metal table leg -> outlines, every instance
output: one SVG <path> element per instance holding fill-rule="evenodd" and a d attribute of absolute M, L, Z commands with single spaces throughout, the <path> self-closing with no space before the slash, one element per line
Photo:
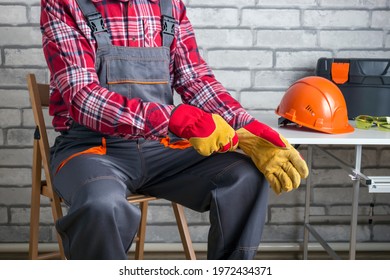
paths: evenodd
<path fill-rule="evenodd" d="M 306 180 L 305 204 L 304 217 L 304 228 L 303 249 L 303 259 L 307 261 L 308 255 L 308 249 L 309 235 L 309 231 L 306 225 L 309 224 L 310 211 L 311 191 L 311 183 L 312 161 L 312 156 L 313 148 L 309 144 L 308 149 L 308 157 L 307 162 L 309 170 L 309 175 Z"/>
<path fill-rule="evenodd" d="M 353 180 L 353 199 L 352 204 L 351 225 L 350 238 L 349 259 L 354 260 L 356 256 L 356 245 L 357 227 L 358 211 L 359 197 L 360 179 L 356 176 Z M 360 174 L 361 170 L 362 145 L 356 145 L 355 150 L 355 170 L 356 174 Z"/>

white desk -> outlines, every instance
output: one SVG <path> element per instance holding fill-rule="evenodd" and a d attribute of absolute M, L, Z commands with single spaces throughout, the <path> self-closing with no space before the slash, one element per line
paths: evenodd
<path fill-rule="evenodd" d="M 358 214 L 358 210 L 360 181 L 369 186 L 370 192 L 390 192 L 390 175 L 379 177 L 368 177 L 361 173 L 362 147 L 368 145 L 390 145 L 390 132 L 385 132 L 374 129 L 365 130 L 357 129 L 354 132 L 345 134 L 327 134 L 304 128 L 290 127 L 278 127 L 278 116 L 275 114 L 260 114 L 255 117 L 260 121 L 267 124 L 280 133 L 292 144 L 304 144 L 308 145 L 308 156 L 307 161 L 310 173 L 312 168 L 312 152 L 313 148 L 319 149 L 328 156 L 336 161 L 339 166 L 348 172 L 351 178 L 353 186 L 353 191 L 351 221 L 349 259 L 355 259 L 356 253 L 356 237 Z M 304 219 L 304 259 L 307 259 L 308 249 L 309 232 L 316 239 L 333 258 L 338 259 L 338 256 L 322 237 L 318 234 L 310 223 L 311 175 L 306 180 L 305 216 Z M 340 159 L 319 146 L 321 145 L 348 145 L 355 148 L 355 163 L 354 167 L 349 166 Z M 354 126 L 354 122 L 350 123 Z"/>

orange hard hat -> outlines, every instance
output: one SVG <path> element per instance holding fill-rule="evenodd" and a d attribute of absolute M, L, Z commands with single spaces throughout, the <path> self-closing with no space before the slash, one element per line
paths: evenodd
<path fill-rule="evenodd" d="M 307 76 L 295 82 L 288 88 L 276 110 L 276 114 L 294 123 L 322 132 L 334 134 L 351 132 L 355 130 L 348 122 L 348 116 L 346 103 L 343 95 L 339 88 L 331 81 L 318 76 Z"/>

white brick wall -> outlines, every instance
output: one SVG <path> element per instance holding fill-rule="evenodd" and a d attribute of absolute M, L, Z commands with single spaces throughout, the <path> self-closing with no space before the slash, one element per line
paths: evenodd
<path fill-rule="evenodd" d="M 318 57 L 390 57 L 390 0 L 208 0 L 186 0 L 188 15 L 194 26 L 201 53 L 213 69 L 216 76 L 241 103 L 254 116 L 264 111 L 272 113 L 280 101 L 286 88 L 295 80 L 314 73 Z M 0 0 L 0 200 L 0 242 L 27 242 L 30 195 L 32 135 L 35 127 L 26 88 L 25 75 L 34 71 L 39 81 L 47 82 L 48 74 L 41 48 L 41 35 L 39 29 L 40 0 Z M 316 190 L 314 197 L 312 213 L 338 215 L 349 213 L 351 197 L 350 181 L 345 172 L 334 167 L 333 163 L 320 154 L 315 153 L 314 158 L 313 182 Z M 304 200 L 304 187 L 280 197 L 270 193 L 270 204 L 263 238 L 264 242 L 301 242 L 303 235 L 302 223 Z M 152 203 L 149 216 L 148 240 L 156 242 L 178 242 L 179 240 L 169 203 Z M 385 147 L 373 147 L 363 151 L 364 169 L 370 175 L 390 174 L 390 149 Z M 194 242 L 203 242 L 207 241 L 208 219 L 207 213 L 197 213 L 186 209 Z M 362 241 L 390 241 L 389 224 L 362 225 L 359 226 L 358 239 Z M 331 224 L 321 226 L 319 230 L 328 240 L 345 241 L 350 237 L 348 223 L 335 226 Z M 43 223 L 41 240 L 49 242 L 55 238 L 51 224 L 49 202 L 44 200 L 45 206 L 42 211 Z M 389 195 L 377 195 L 375 213 L 390 214 Z M 373 198 L 363 188 L 360 197 L 361 204 L 360 213 L 367 214 Z M 342 147 L 332 147 L 332 152 L 342 157 L 349 163 L 353 163 L 353 150 Z M 49 137 L 52 144 L 57 133 L 50 128 Z M 52 123 L 46 110 L 45 115 L 47 123 Z M 299 148 L 306 157 L 306 146 Z"/>
<path fill-rule="evenodd" d="M 208 62 L 211 67 L 215 69 L 220 68 L 242 68 L 249 69 L 268 68 L 272 68 L 273 64 L 273 55 L 272 51 L 262 50 L 210 50 L 208 53 Z"/>
<path fill-rule="evenodd" d="M 40 66 L 45 67 L 46 65 L 44 58 L 44 56 L 41 48 L 18 49 L 13 49 L 15 48 L 9 49 L 8 48 L 4 50 L 6 59 L 4 64 L 8 66 Z"/>
<path fill-rule="evenodd" d="M 260 30 L 256 32 L 255 38 L 257 47 L 266 48 L 271 48 L 275 50 L 280 49 L 296 49 L 317 48 L 317 32 L 313 30 Z"/>
<path fill-rule="evenodd" d="M 6 26 L 0 27 L 0 35 L 2 39 L 0 42 L 0 46 L 10 46 L 14 45 L 23 46 L 32 46 L 30 45 L 39 46 L 41 43 L 41 34 L 38 26 L 13 26 L 15 25 L 10 26 Z M 2 25 L 8 23 L 0 22 Z"/>
<path fill-rule="evenodd" d="M 2 12 L 0 15 L 0 22 L 5 24 L 16 25 L 20 24 L 24 24 L 28 23 L 26 15 L 27 16 L 26 6 L 12 5 L 5 5 L 3 6 L 2 7 Z"/>

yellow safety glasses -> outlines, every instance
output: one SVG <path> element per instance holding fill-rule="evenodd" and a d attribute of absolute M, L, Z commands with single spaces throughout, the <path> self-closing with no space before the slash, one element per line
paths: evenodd
<path fill-rule="evenodd" d="M 375 126 L 380 130 L 385 131 L 390 131 L 390 117 L 384 116 L 377 117 L 365 115 L 360 115 L 355 118 L 356 127 L 360 129 L 368 129 Z"/>

